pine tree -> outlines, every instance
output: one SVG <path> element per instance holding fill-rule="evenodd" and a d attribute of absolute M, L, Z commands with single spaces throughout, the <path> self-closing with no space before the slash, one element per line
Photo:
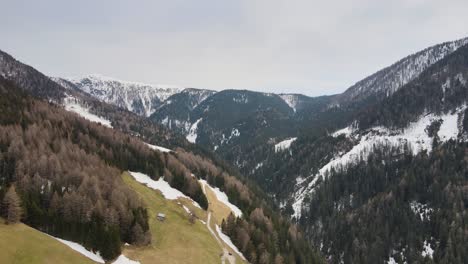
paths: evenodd
<path fill-rule="evenodd" d="M 7 224 L 13 224 L 19 222 L 21 218 L 22 213 L 21 202 L 19 197 L 16 192 L 15 187 L 12 185 L 9 189 L 5 195 L 3 202 L 3 206 L 5 214 Z"/>

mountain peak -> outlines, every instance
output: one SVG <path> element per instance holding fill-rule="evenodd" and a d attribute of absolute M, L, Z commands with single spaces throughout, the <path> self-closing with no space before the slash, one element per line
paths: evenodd
<path fill-rule="evenodd" d="M 149 116 L 169 97 L 184 90 L 184 88 L 170 85 L 156 85 L 137 82 L 125 81 L 105 76 L 101 74 L 90 74 L 85 76 L 77 78 L 54 78 L 55 81 L 61 83 L 65 81 L 72 84 L 77 89 L 87 93 L 101 101 L 119 106 L 120 107 L 144 116 Z"/>
<path fill-rule="evenodd" d="M 63 78 L 65 79 L 72 82 L 79 82 L 87 79 L 93 82 L 116 83 L 127 85 L 143 87 L 150 87 L 156 89 L 170 89 L 177 90 L 177 93 L 181 91 L 186 88 L 174 85 L 162 84 L 152 84 L 140 82 L 132 81 L 122 80 L 112 77 L 107 76 L 99 73 L 92 73 L 81 77 L 77 77 Z"/>
<path fill-rule="evenodd" d="M 337 97 L 335 104 L 343 104 L 362 101 L 375 96 L 381 97 L 382 96 L 388 97 L 403 86 L 416 78 L 425 70 L 429 67 L 461 47 L 468 44 L 468 37 L 462 39 L 446 42 L 429 47 L 423 50 L 408 56 L 358 82 L 349 88 L 342 94 Z"/>

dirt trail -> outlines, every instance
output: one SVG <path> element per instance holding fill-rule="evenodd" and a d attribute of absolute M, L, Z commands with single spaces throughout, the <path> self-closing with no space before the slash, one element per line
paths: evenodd
<path fill-rule="evenodd" d="M 208 229 L 212 235 L 216 240 L 220 246 L 223 250 L 223 254 L 221 257 L 221 263 L 224 264 L 226 263 L 226 259 L 229 263 L 230 264 L 236 264 L 236 260 L 234 256 L 229 254 L 229 250 L 225 247 L 224 243 L 218 237 L 211 227 L 210 225 L 211 221 L 211 211 L 208 211 L 207 222 L 206 220 L 206 225 Z M 205 185 L 201 183 L 202 187 L 203 193 L 207 194 L 206 193 Z"/>
<path fill-rule="evenodd" d="M 230 255 L 228 250 L 220 240 L 216 234 L 213 230 L 210 225 L 211 219 L 211 212 L 208 212 L 207 220 L 206 225 L 208 229 L 212 235 L 223 249 L 223 254 L 221 257 L 221 263 L 224 264 L 226 263 L 226 260 L 228 260 L 229 264 L 234 264 L 236 263 L 235 258 L 233 255 Z"/>

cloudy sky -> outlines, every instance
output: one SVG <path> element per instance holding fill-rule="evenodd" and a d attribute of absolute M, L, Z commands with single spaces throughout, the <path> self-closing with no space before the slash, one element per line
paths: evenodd
<path fill-rule="evenodd" d="M 313 95 L 331 94 L 341 92 L 354 83 L 381 68 L 389 65 L 401 58 L 431 45 L 468 36 L 468 0 L 435 1 L 415 0 L 394 0 L 390 1 L 368 0 L 329 0 L 325 1 L 289 0 L 172 0 L 168 1 L 150 0 L 83 0 L 77 1 L 55 0 L 0 0 L 2 12 L 0 19 L 1 49 L 30 65 L 49 75 L 71 77 L 97 73 L 120 79 L 152 83 L 215 89 L 248 89 L 260 91 L 298 93 Z"/>

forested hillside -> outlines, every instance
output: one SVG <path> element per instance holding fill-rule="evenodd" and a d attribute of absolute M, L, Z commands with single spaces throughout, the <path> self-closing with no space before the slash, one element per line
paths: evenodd
<path fill-rule="evenodd" d="M 468 229 L 466 225 L 468 140 L 468 51 L 467 38 L 458 41 L 440 44 L 409 56 L 356 84 L 340 95 L 313 98 L 295 94 L 275 94 L 238 90 L 213 91 L 200 89 L 173 90 L 101 78 L 74 83 L 59 78 L 53 83 L 50 78 L 4 53 L 0 53 L 0 181 L 1 215 L 9 225 L 20 221 L 45 233 L 77 242 L 110 262 L 119 256 L 125 243 L 130 244 L 132 255 L 142 251 L 146 260 L 151 257 L 159 222 L 150 222 L 159 208 L 147 205 L 155 194 L 147 182 L 163 184 L 192 203 L 204 216 L 206 228 L 220 230 L 211 253 L 224 243 L 236 251 L 237 258 L 253 263 L 323 263 L 322 254 L 328 263 L 466 263 L 468 258 L 465 251 Z M 190 216 L 191 224 L 198 217 L 180 203 L 166 205 L 164 197 L 157 196 L 158 202 L 175 213 L 183 208 Z M 215 196 L 220 205 L 207 202 L 209 195 Z M 219 217 L 210 225 L 211 212 Z M 138 183 L 138 174 L 146 179 Z M 221 243 L 218 236 L 229 241 Z"/>
<path fill-rule="evenodd" d="M 391 259 L 399 263 L 466 263 L 468 259 L 465 248 L 468 228 L 466 224 L 467 184 L 468 144 L 451 141 L 435 148 L 430 154 L 424 152 L 413 157 L 412 152 L 401 152 L 400 149 L 380 148 L 363 161 L 349 168 L 332 172 L 315 190 L 301 218 L 301 223 L 308 228 L 309 237 L 318 245 L 322 245 L 322 253 L 329 255 L 331 263 L 382 263 Z"/>
<path fill-rule="evenodd" d="M 61 105 L 36 99 L 29 95 L 30 91 L 18 87 L 17 79 L 13 77 L 12 81 L 1 79 L 0 151 L 1 177 L 0 199 L 7 201 L 1 213 L 6 217 L 17 215 L 19 220 L 46 233 L 80 243 L 90 250 L 99 252 L 104 259 L 111 260 L 119 256 L 123 242 L 140 247 L 151 243 L 146 206 L 123 182 L 120 176 L 122 171 L 136 171 L 144 173 L 157 181 L 161 176 L 173 187 L 190 197 L 204 209 L 209 205 L 197 178 L 206 179 L 208 183 L 226 193 L 230 201 L 240 207 L 244 216 L 234 221 L 242 221 L 247 224 L 242 228 L 236 228 L 227 232 L 235 244 L 242 247 L 242 251 L 251 263 L 270 263 L 274 261 L 281 263 L 320 263 L 320 258 L 310 246 L 298 229 L 272 209 L 266 197 L 255 185 L 245 180 L 226 163 L 205 151 L 185 143 L 192 152 L 179 148 L 174 151 L 156 151 L 140 140 L 144 139 L 152 143 L 161 137 L 158 129 L 152 130 L 155 124 L 137 123 L 138 118 L 127 112 L 104 115 L 111 107 L 75 94 L 75 101 L 103 116 L 115 117 L 111 123 L 114 128 L 86 120 L 74 113 L 65 111 Z M 7 191 L 16 193 L 21 202 L 13 204 Z M 242 232 L 244 242 L 246 237 L 255 238 L 247 245 L 243 245 L 237 233 Z M 260 221 L 254 220 L 259 211 L 264 212 Z M 124 127 L 125 121 L 135 125 Z M 121 127 L 118 118 L 123 121 Z"/>
<path fill-rule="evenodd" d="M 308 236 L 322 251 L 332 263 L 380 263 L 387 261 L 401 263 L 463 263 L 467 261 L 463 248 L 466 244 L 464 219 L 466 204 L 464 189 L 466 182 L 466 102 L 468 98 L 466 78 L 468 67 L 468 47 L 464 46 L 423 71 L 420 76 L 399 89 L 390 96 L 360 107 L 352 115 L 355 119 L 349 119 L 347 128 L 321 136 L 298 139 L 291 148 L 291 152 L 278 157 L 287 158 L 288 165 L 278 167 L 277 173 L 283 173 L 290 168 L 292 173 L 298 176 L 295 182 L 290 181 L 290 186 L 294 186 L 293 202 L 285 204 L 284 211 L 293 214 L 302 226 L 306 227 Z M 307 154 L 301 150 L 310 150 Z"/>

